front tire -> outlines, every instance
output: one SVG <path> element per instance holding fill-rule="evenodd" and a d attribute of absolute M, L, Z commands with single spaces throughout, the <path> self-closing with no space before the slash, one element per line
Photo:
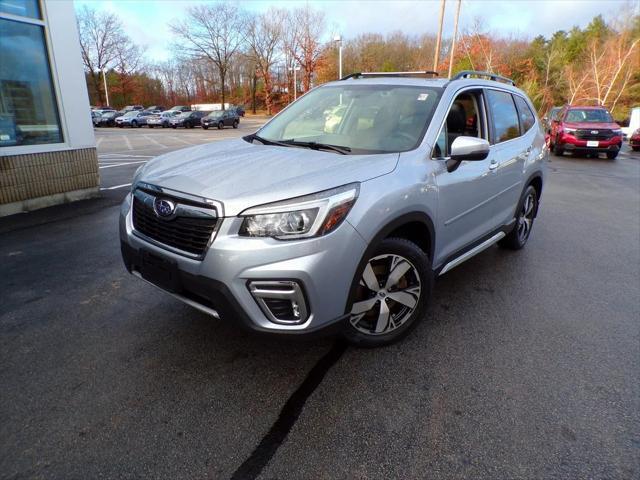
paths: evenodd
<path fill-rule="evenodd" d="M 138 125 L 137 121 L 133 120 L 135 121 L 132 121 L 130 125 L 131 125 L 132 128 L 136 128 Z"/>
<path fill-rule="evenodd" d="M 236 129 L 238 128 L 239 124 L 239 123 L 236 119 L 233 123 L 233 128 Z"/>
<path fill-rule="evenodd" d="M 538 207 L 538 195 L 536 190 L 533 186 L 529 185 L 523 194 L 518 205 L 516 222 L 514 228 L 503 239 L 499 241 L 499 245 L 510 250 L 518 250 L 523 248 L 527 242 L 531 232 Z"/>
<path fill-rule="evenodd" d="M 607 152 L 606 154 L 608 159 L 612 160 L 616 158 L 617 157 L 619 152 L 617 151 L 613 152 Z"/>
<path fill-rule="evenodd" d="M 366 263 L 357 281 L 349 322 L 342 334 L 351 343 L 357 346 L 370 348 L 387 345 L 400 340 L 411 331 L 424 316 L 431 292 L 432 282 L 431 263 L 427 254 L 412 242 L 401 238 L 387 238 L 380 243 Z"/>
<path fill-rule="evenodd" d="M 223 129 L 224 125 L 224 123 L 223 122 L 219 122 L 217 126 L 218 129 Z"/>
<path fill-rule="evenodd" d="M 557 144 L 557 141 L 553 146 L 553 151 L 554 155 L 559 156 L 563 156 L 564 152 L 564 148 L 563 148 Z"/>

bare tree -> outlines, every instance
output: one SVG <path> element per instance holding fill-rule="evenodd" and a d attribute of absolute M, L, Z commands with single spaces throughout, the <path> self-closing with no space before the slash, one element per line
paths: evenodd
<path fill-rule="evenodd" d="M 118 54 L 118 44 L 125 36 L 121 21 L 116 14 L 107 12 L 98 12 L 94 9 L 84 6 L 77 12 L 77 19 L 82 57 L 85 67 L 89 73 L 100 103 L 104 102 L 104 95 L 101 89 L 100 71 L 107 68 L 114 60 Z"/>
<path fill-rule="evenodd" d="M 272 70 L 275 64 L 278 52 L 278 47 L 281 43 L 283 35 L 283 17 L 280 12 L 274 9 L 270 10 L 253 18 L 249 25 L 247 39 L 249 50 L 249 55 L 252 57 L 259 75 L 263 78 L 265 89 L 265 101 L 268 115 L 272 113 L 272 95 L 273 91 Z"/>
<path fill-rule="evenodd" d="M 325 30 L 325 17 L 323 12 L 315 10 L 308 5 L 293 11 L 293 20 L 296 24 L 295 29 L 295 48 L 290 52 L 304 71 L 302 79 L 304 90 L 309 91 L 313 76 L 323 53 L 323 46 L 321 42 L 321 38 Z"/>
<path fill-rule="evenodd" d="M 214 65 L 218 71 L 221 89 L 222 104 L 224 110 L 226 87 L 226 79 L 233 58 L 243 44 L 246 21 L 246 16 L 234 3 L 221 2 L 211 5 L 205 5 L 189 7 L 186 20 L 174 22 L 170 27 L 181 43 L 181 51 L 193 58 L 205 58 Z"/>

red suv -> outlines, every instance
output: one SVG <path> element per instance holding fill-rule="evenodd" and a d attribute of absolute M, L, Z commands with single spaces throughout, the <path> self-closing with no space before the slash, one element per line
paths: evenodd
<path fill-rule="evenodd" d="M 637 128 L 632 134 L 629 141 L 631 148 L 635 151 L 640 151 L 640 128 Z"/>
<path fill-rule="evenodd" d="M 605 153 L 609 159 L 615 159 L 622 145 L 622 132 L 620 127 L 613 119 L 610 113 L 603 107 L 564 106 L 556 119 L 552 121 L 549 143 L 555 155 L 561 155 L 566 151 L 585 154 L 593 154 Z"/>

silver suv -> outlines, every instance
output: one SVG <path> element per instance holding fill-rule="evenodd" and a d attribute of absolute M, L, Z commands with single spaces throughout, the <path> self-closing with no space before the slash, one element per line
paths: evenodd
<path fill-rule="evenodd" d="M 243 138 L 197 146 L 158 157 L 139 169 L 121 210 L 120 237 L 126 269 L 203 312 L 236 321 L 258 331 L 291 334 L 337 330 L 354 344 L 377 347 L 397 340 L 410 331 L 425 314 L 434 279 L 495 243 L 510 249 L 521 249 L 529 238 L 541 196 L 547 152 L 543 131 L 529 98 L 508 79 L 483 72 L 463 72 L 451 79 L 423 78 L 411 73 L 358 74 L 315 88 L 277 115 L 256 133 Z"/>

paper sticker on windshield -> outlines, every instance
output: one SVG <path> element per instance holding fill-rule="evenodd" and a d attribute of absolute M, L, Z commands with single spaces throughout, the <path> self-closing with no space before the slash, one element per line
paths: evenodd
<path fill-rule="evenodd" d="M 419 101 L 423 101 L 427 100 L 429 94 L 427 93 L 420 93 L 417 99 Z"/>

